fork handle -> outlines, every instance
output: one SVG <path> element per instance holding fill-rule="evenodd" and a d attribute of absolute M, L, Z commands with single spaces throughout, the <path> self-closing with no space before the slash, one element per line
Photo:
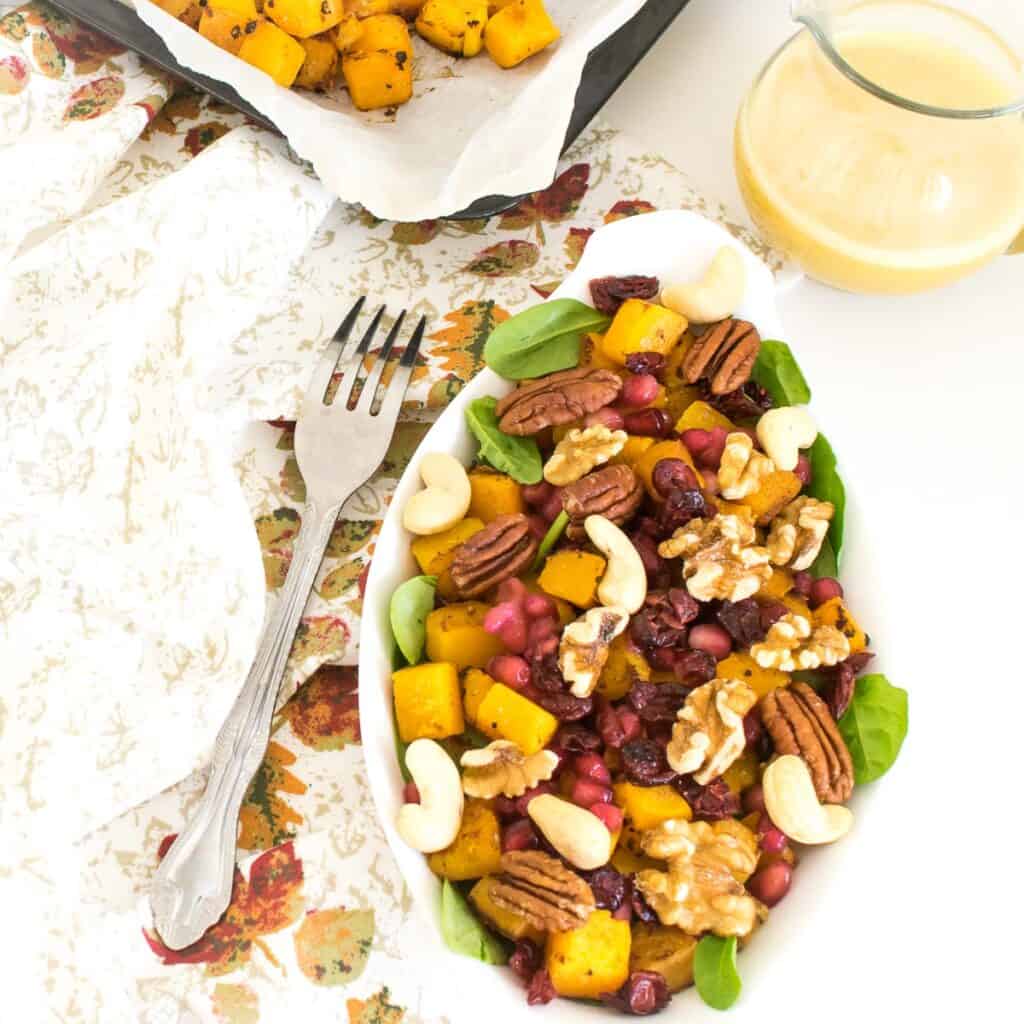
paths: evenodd
<path fill-rule="evenodd" d="M 207 785 L 195 812 L 171 846 L 155 874 L 149 895 L 154 924 L 163 943 L 176 951 L 193 943 L 220 918 L 230 902 L 234 875 L 238 816 L 246 791 L 265 754 L 277 695 L 296 631 L 341 505 L 319 510 L 313 501 L 307 501 L 293 548 L 293 557 L 280 598 L 270 617 L 245 684 L 216 738 Z"/>

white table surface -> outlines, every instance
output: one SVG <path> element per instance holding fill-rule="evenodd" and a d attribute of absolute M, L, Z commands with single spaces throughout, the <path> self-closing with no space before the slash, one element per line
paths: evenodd
<path fill-rule="evenodd" d="M 860 501 L 865 527 L 852 542 L 870 545 L 875 579 L 854 581 L 857 608 L 869 622 L 891 679 L 911 691 L 911 730 L 901 758 L 857 828 L 878 832 L 853 863 L 842 857 L 833 886 L 821 895 L 822 911 L 782 959 L 774 981 L 750 993 L 726 1020 L 893 1021 L 926 1011 L 933 1020 L 973 1019 L 995 1023 L 1019 1018 L 1019 1003 L 1001 1001 L 1015 983 L 1021 895 L 1020 819 L 1024 673 L 1018 651 L 1024 627 L 1018 594 L 1024 578 L 1020 415 L 1024 394 L 1024 256 L 1003 258 L 966 281 L 938 292 L 903 298 L 854 296 L 804 281 L 779 300 L 784 324 L 814 389 L 816 409 L 839 453 L 847 484 Z M 733 120 L 743 93 L 769 55 L 792 31 L 786 0 L 694 0 L 608 105 L 605 116 L 687 171 L 700 188 L 742 209 L 731 160 Z"/>

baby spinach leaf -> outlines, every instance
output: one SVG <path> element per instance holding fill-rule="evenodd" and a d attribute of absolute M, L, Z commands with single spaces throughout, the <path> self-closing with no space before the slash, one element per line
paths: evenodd
<path fill-rule="evenodd" d="M 393 592 L 389 606 L 389 616 L 392 633 L 400 651 L 409 665 L 415 665 L 421 660 L 425 643 L 426 633 L 425 621 L 428 614 L 434 607 L 437 576 L 417 576 L 405 581 Z"/>
<path fill-rule="evenodd" d="M 896 760 L 908 729 L 908 692 L 894 686 L 882 674 L 869 674 L 857 680 L 854 695 L 849 707 L 837 724 L 849 750 L 854 764 L 855 780 L 858 785 L 871 782 L 884 775 Z"/>
<path fill-rule="evenodd" d="M 811 390 L 787 343 L 775 340 L 767 340 L 762 342 L 758 356 L 751 374 L 752 378 L 769 392 L 776 406 L 785 406 L 805 404 L 811 400 Z"/>
<path fill-rule="evenodd" d="M 697 945 L 694 960 L 694 981 L 699 994 L 706 1004 L 718 1010 L 727 1010 L 737 1001 L 742 989 L 742 982 L 736 966 L 737 941 L 735 936 L 724 938 L 708 934 L 704 936 Z"/>
<path fill-rule="evenodd" d="M 550 301 L 534 306 L 504 321 L 491 334 L 484 346 L 484 360 L 492 370 L 509 380 L 529 379 L 578 366 L 581 339 L 583 333 L 604 331 L 610 323 L 609 317 L 576 300 L 564 298 Z"/>
<path fill-rule="evenodd" d="M 540 543 L 533 566 L 535 571 L 540 568 L 548 554 L 557 542 L 567 527 L 569 520 L 568 514 L 563 510 L 551 524 Z"/>
<path fill-rule="evenodd" d="M 505 964 L 508 958 L 506 950 L 501 941 L 487 931 L 472 911 L 463 895 L 447 879 L 442 883 L 440 924 L 443 938 L 446 944 L 453 952 L 476 959 L 489 964 Z"/>
<path fill-rule="evenodd" d="M 480 443 L 480 457 L 496 469 L 507 474 L 521 484 L 533 484 L 541 482 L 543 463 L 536 441 L 531 438 L 516 437 L 503 433 L 500 429 L 495 409 L 498 401 L 491 396 L 475 400 L 468 405 L 465 414 L 468 427 Z"/>
<path fill-rule="evenodd" d="M 835 454 L 826 437 L 819 433 L 808 454 L 811 466 L 812 480 L 807 490 L 810 495 L 822 501 L 831 502 L 835 509 L 828 533 L 837 566 L 842 549 L 844 530 L 846 497 L 844 483 L 837 470 L 837 462 Z"/>
<path fill-rule="evenodd" d="M 808 570 L 815 579 L 825 577 L 836 578 L 838 574 L 838 563 L 833 547 L 826 535 L 818 555 Z"/>

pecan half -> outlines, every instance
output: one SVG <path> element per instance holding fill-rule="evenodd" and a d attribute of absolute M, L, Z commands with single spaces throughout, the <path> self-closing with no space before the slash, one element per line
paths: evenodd
<path fill-rule="evenodd" d="M 502 873 L 491 880 L 489 890 L 490 899 L 499 907 L 519 914 L 535 927 L 546 932 L 561 932 L 575 930 L 585 923 L 595 907 L 594 895 L 586 881 L 567 867 L 558 859 L 542 851 L 510 851 L 501 856 Z"/>
<path fill-rule="evenodd" d="M 708 379 L 712 395 L 724 395 L 742 386 L 748 380 L 760 349 L 761 339 L 755 327 L 749 322 L 730 318 L 712 326 L 697 339 L 684 358 L 682 366 L 684 378 L 688 383 L 693 384 L 702 379 Z"/>
<path fill-rule="evenodd" d="M 827 803 L 842 803 L 850 797 L 854 786 L 853 767 L 851 757 L 827 705 L 808 684 L 798 682 L 787 688 L 779 688 L 766 695 L 760 702 L 762 720 L 774 743 L 776 753 L 780 755 L 792 754 L 801 757 L 808 765 L 819 799 Z"/>
<path fill-rule="evenodd" d="M 580 539 L 586 536 L 583 524 L 589 515 L 601 515 L 617 525 L 622 525 L 632 517 L 642 501 L 643 489 L 634 471 L 626 465 L 611 465 L 591 473 L 562 489 L 562 505 L 570 520 L 567 529 L 569 539 Z"/>
<path fill-rule="evenodd" d="M 557 372 L 535 380 L 520 383 L 514 390 L 499 401 L 496 408 L 500 429 L 506 434 L 518 436 L 531 436 L 549 427 L 571 423 L 610 404 L 617 398 L 623 384 L 618 375 L 609 370 L 584 367 L 577 369 Z"/>
<path fill-rule="evenodd" d="M 500 515 L 457 548 L 450 570 L 452 579 L 459 594 L 465 597 L 478 596 L 504 580 L 517 575 L 531 564 L 536 554 L 539 543 L 531 531 L 529 521 L 524 514 Z"/>

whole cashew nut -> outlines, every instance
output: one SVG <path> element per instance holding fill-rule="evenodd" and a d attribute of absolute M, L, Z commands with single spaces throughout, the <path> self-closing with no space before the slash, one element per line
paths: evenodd
<path fill-rule="evenodd" d="M 461 463 L 450 454 L 432 453 L 425 456 L 421 462 L 419 471 L 425 487 L 410 498 L 403 511 L 403 525 L 409 532 L 419 535 L 428 535 L 443 532 L 465 517 L 471 501 L 471 488 L 467 473 Z"/>
<path fill-rule="evenodd" d="M 810 448 L 818 434 L 817 426 L 804 407 L 783 407 L 770 410 L 762 415 L 756 426 L 756 434 L 764 450 L 780 470 L 793 471 L 797 465 L 800 449 Z"/>
<path fill-rule="evenodd" d="M 464 803 L 461 781 L 458 768 L 439 743 L 429 739 L 417 739 L 407 747 L 405 756 L 406 766 L 420 794 L 420 803 L 408 803 L 403 805 L 397 817 L 397 829 L 403 840 L 414 849 L 426 853 L 446 849 L 455 839 L 461 825 Z"/>
<path fill-rule="evenodd" d="M 527 806 L 528 815 L 559 854 L 576 867 L 585 870 L 592 870 L 607 864 L 612 852 L 612 836 L 603 822 L 588 810 L 548 793 L 531 799 Z"/>
<path fill-rule="evenodd" d="M 671 285 L 662 291 L 661 301 L 663 305 L 687 318 L 691 322 L 700 324 L 718 322 L 732 315 L 742 301 L 746 286 L 746 267 L 741 253 L 733 246 L 723 246 L 716 253 L 704 275 L 699 281 Z"/>
<path fill-rule="evenodd" d="M 621 529 L 604 516 L 592 515 L 585 519 L 584 528 L 592 543 L 607 558 L 607 566 L 597 590 L 597 595 L 602 605 L 623 608 L 631 614 L 637 612 L 643 604 L 647 593 L 647 578 L 643 563 L 633 543 Z"/>
<path fill-rule="evenodd" d="M 796 842 L 813 845 L 831 843 L 843 837 L 852 828 L 853 814 L 846 806 L 819 803 L 809 769 L 803 759 L 794 755 L 785 755 L 772 762 L 765 770 L 762 781 L 766 811 L 770 819 L 783 833 Z"/>

